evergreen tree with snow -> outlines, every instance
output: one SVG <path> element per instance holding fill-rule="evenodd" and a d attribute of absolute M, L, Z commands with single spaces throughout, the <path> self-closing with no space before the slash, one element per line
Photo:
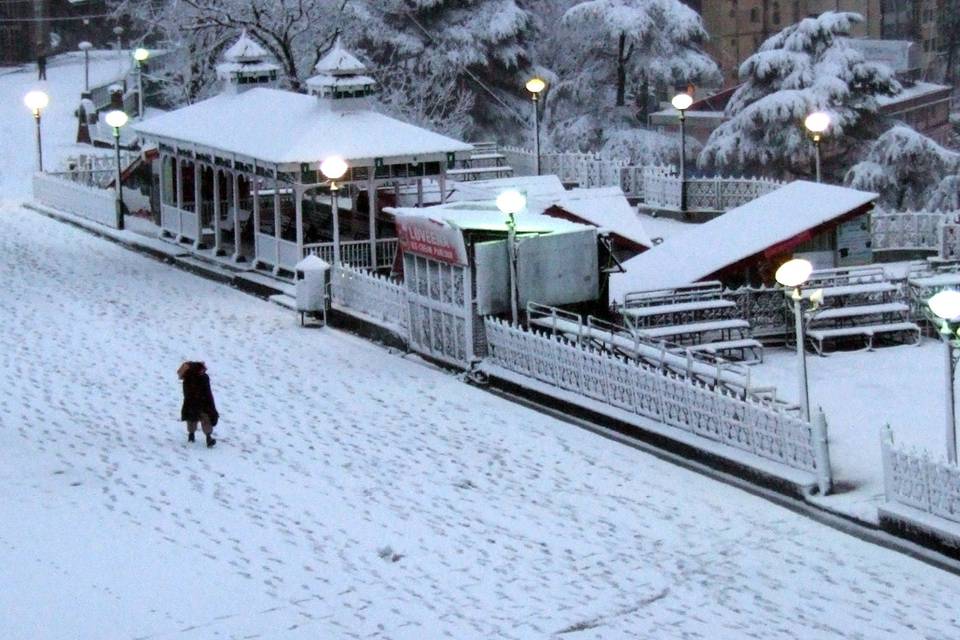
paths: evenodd
<path fill-rule="evenodd" d="M 900 86 L 890 69 L 884 65 L 867 62 L 846 40 L 852 26 L 863 19 L 858 13 L 827 12 L 792 25 L 765 41 L 757 52 L 745 60 L 739 70 L 741 85 L 731 97 L 726 109 L 727 120 L 712 133 L 699 157 L 701 166 L 723 173 L 764 174 L 780 177 L 812 174 L 814 166 L 814 147 L 804 128 L 804 118 L 814 111 L 825 111 L 831 115 L 831 125 L 823 139 L 822 148 L 826 176 L 836 171 L 833 167 L 846 167 L 865 141 L 875 138 L 882 129 L 882 120 L 878 113 L 876 97 L 898 94 Z"/>
<path fill-rule="evenodd" d="M 850 169 L 845 180 L 848 185 L 854 188 L 880 193 L 878 204 L 881 208 L 891 211 L 922 210 L 958 210 L 957 174 L 960 170 L 960 154 L 947 150 L 929 138 L 904 125 L 898 125 L 887 131 L 871 144 L 865 158 Z"/>
<path fill-rule="evenodd" d="M 678 0 L 591 0 L 576 3 L 565 12 L 557 50 L 563 53 L 557 64 L 557 82 L 551 93 L 552 106 L 549 123 L 556 146 L 567 149 L 596 150 L 606 147 L 635 156 L 645 149 L 658 151 L 657 156 L 672 153 L 666 149 L 675 145 L 668 138 L 642 129 L 655 97 L 669 98 L 677 86 L 720 82 L 719 68 L 701 49 L 707 37 L 700 16 Z"/>
<path fill-rule="evenodd" d="M 466 105 L 468 120 L 457 127 L 475 136 L 479 130 L 513 132 L 527 123 L 524 84 L 528 77 L 529 59 L 527 48 L 534 27 L 532 16 L 514 0 L 369 0 L 351 5 L 359 35 L 358 44 L 383 74 L 379 76 L 388 105 L 416 113 L 424 95 L 436 95 L 444 105 L 431 117 L 442 125 L 446 111 L 462 115 Z"/>

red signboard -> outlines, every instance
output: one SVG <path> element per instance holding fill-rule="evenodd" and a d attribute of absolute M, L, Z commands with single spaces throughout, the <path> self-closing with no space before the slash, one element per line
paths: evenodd
<path fill-rule="evenodd" d="M 467 265 L 467 256 L 464 241 L 461 231 L 445 224 L 428 218 L 411 216 L 398 216 L 396 222 L 400 247 L 402 251 L 417 254 L 428 258 L 453 264 Z"/>

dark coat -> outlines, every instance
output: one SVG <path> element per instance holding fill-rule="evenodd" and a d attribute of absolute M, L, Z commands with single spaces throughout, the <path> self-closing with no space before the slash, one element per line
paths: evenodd
<path fill-rule="evenodd" d="M 183 395 L 184 399 L 181 411 L 181 421 L 199 421 L 201 414 L 206 414 L 210 419 L 212 425 L 216 425 L 219 417 L 211 389 L 208 375 L 202 371 L 192 368 L 183 376 Z"/>

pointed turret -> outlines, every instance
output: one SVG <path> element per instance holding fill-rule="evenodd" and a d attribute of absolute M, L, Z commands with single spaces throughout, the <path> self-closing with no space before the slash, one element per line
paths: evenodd
<path fill-rule="evenodd" d="M 236 42 L 227 49 L 222 56 L 224 61 L 216 66 L 218 78 L 224 82 L 223 91 L 235 93 L 258 86 L 264 87 L 274 87 L 278 76 L 279 66 L 269 61 L 269 53 L 259 44 L 250 37 L 244 29 Z"/>
<path fill-rule="evenodd" d="M 333 47 L 314 67 L 317 74 L 306 81 L 309 92 L 317 96 L 321 103 L 337 110 L 363 108 L 368 104 L 366 98 L 374 92 L 377 83 L 372 77 L 365 75 L 366 69 L 365 65 L 351 53 L 343 48 L 339 37 Z"/>

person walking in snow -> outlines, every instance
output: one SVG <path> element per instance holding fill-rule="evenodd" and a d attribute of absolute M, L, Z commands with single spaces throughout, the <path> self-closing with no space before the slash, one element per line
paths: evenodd
<path fill-rule="evenodd" d="M 181 411 L 181 420 L 186 422 L 189 442 L 194 442 L 198 423 L 206 437 L 207 447 L 212 447 L 217 442 L 212 436 L 213 427 L 218 423 L 219 415 L 217 411 L 209 380 L 204 363 L 187 361 L 178 368 L 177 373 L 183 384 L 183 403 Z"/>
<path fill-rule="evenodd" d="M 45 53 L 41 52 L 38 56 L 37 61 L 38 76 L 38 80 L 46 80 L 46 75 L 47 57 Z"/>

